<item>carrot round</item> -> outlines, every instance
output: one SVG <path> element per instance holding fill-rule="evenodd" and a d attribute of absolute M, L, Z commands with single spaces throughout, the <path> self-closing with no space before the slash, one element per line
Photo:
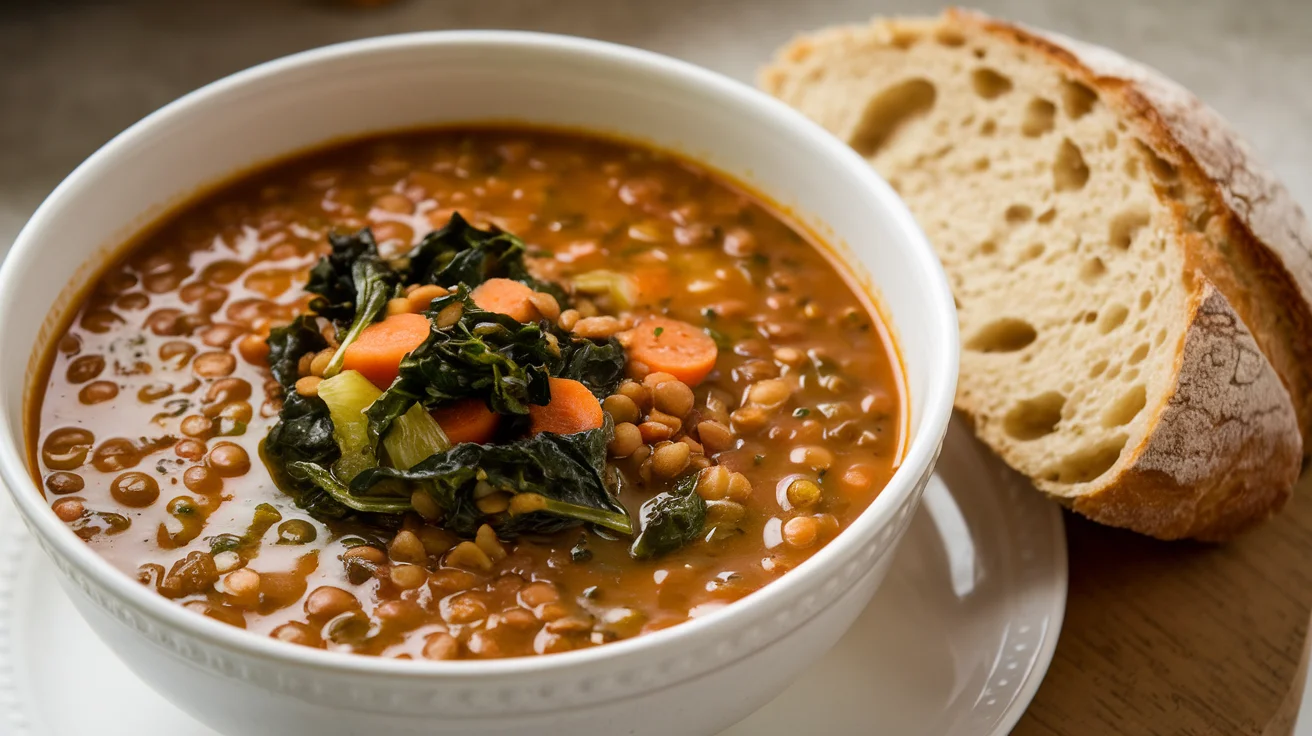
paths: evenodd
<path fill-rule="evenodd" d="M 530 430 L 532 434 L 547 432 L 558 434 L 572 434 L 602 427 L 604 420 L 601 404 L 584 384 L 571 379 L 549 378 L 551 398 L 546 406 L 533 405 L 529 406 Z"/>
<path fill-rule="evenodd" d="M 485 310 L 507 315 L 520 322 L 527 322 L 537 318 L 537 311 L 532 302 L 533 290 L 522 283 L 504 278 L 493 278 L 482 283 L 472 291 L 471 296 L 476 305 Z"/>
<path fill-rule="evenodd" d="M 464 443 L 468 442 L 482 444 L 491 440 L 494 436 L 500 420 L 499 415 L 490 410 L 482 398 L 468 398 L 455 401 L 437 408 L 430 412 L 452 444 Z"/>
<path fill-rule="evenodd" d="M 620 336 L 631 361 L 645 365 L 650 372 L 667 372 L 690 386 L 698 384 L 714 369 L 718 355 L 717 347 L 713 339 L 696 326 L 683 321 L 662 317 L 648 317 Z"/>
<path fill-rule="evenodd" d="M 355 370 L 359 372 L 380 389 L 386 389 L 398 375 L 401 360 L 426 340 L 431 330 L 431 325 L 427 317 L 421 314 L 403 313 L 391 316 L 366 328 L 357 339 L 346 347 L 343 364 L 344 370 Z"/>

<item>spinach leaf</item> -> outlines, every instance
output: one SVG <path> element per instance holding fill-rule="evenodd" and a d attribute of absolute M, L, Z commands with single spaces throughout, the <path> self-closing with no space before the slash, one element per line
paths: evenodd
<path fill-rule="evenodd" d="M 462 310 L 460 318 L 448 327 L 433 329 L 427 340 L 405 357 L 400 364 L 398 378 L 367 410 L 370 436 L 376 441 L 384 435 L 393 421 L 417 402 L 431 408 L 443 402 L 469 397 L 484 398 L 492 410 L 501 414 L 526 415 L 530 404 L 545 405 L 550 397 L 548 378 L 561 364 L 560 349 L 549 341 L 540 324 L 523 324 L 508 316 L 486 311 L 476 306 L 463 283 L 453 292 L 432 302 L 428 315 L 434 320 L 447 307 L 458 305 Z"/>
<path fill-rule="evenodd" d="M 588 339 L 573 339 L 562 331 L 557 335 L 564 363 L 556 376 L 581 381 L 600 401 L 614 394 L 624 377 L 626 354 L 617 340 L 613 337 L 599 343 Z"/>
<path fill-rule="evenodd" d="M 558 285 L 537 280 L 529 274 L 524 262 L 526 247 L 523 241 L 512 234 L 498 229 L 482 230 L 470 225 L 458 212 L 453 214 L 447 225 L 428 234 L 409 254 L 408 283 L 429 283 L 452 287 L 462 283 L 472 288 L 491 278 L 506 278 L 524 283 L 535 290 L 550 293 L 563 305 L 567 304 L 565 292 Z"/>
<path fill-rule="evenodd" d="M 269 351 L 267 359 L 273 377 L 288 393 L 298 378 L 298 362 L 304 354 L 321 350 L 327 347 L 326 341 L 315 326 L 315 317 L 308 315 L 301 315 L 285 326 L 272 329 L 267 340 Z"/>
<path fill-rule="evenodd" d="M 430 492 L 443 510 L 443 527 L 457 534 L 472 537 L 480 525 L 488 522 L 504 539 L 527 533 L 546 534 L 590 522 L 626 534 L 632 534 L 632 522 L 605 482 L 606 445 L 614 433 L 609 421 L 601 428 L 571 435 L 542 433 L 507 444 L 487 445 L 464 443 L 430 457 L 406 471 L 383 467 L 365 470 L 350 483 L 350 490 L 357 498 L 385 479 L 397 479 L 415 483 Z M 514 493 L 508 513 L 486 515 L 475 505 L 476 493 L 499 492 Z"/>
<path fill-rule="evenodd" d="M 378 249 L 371 231 L 366 228 L 352 234 L 329 233 L 328 238 L 331 248 L 330 253 L 319 260 L 310 271 L 305 290 L 318 296 L 310 302 L 311 309 L 318 314 L 339 323 L 345 323 L 352 320 L 357 310 L 357 281 L 353 271 L 356 263 L 365 258 L 378 259 Z"/>
<path fill-rule="evenodd" d="M 340 371 L 345 357 L 347 347 L 357 339 L 361 333 L 383 313 L 395 290 L 397 274 L 376 256 L 367 255 L 356 260 L 352 267 L 352 278 L 356 288 L 354 317 L 324 373 L 325 377 L 332 377 Z"/>
<path fill-rule="evenodd" d="M 706 503 L 695 490 L 697 474 L 691 474 L 680 480 L 672 490 L 660 493 L 643 504 L 640 511 L 641 530 L 630 549 L 631 556 L 638 559 L 654 558 L 675 550 L 699 536 L 705 523 Z"/>

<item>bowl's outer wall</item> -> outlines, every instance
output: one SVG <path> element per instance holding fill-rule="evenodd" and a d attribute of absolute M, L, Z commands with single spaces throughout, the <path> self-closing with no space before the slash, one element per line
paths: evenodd
<path fill-rule="evenodd" d="M 874 591 L 919 499 L 946 429 L 957 370 L 955 317 L 943 273 L 903 205 L 856 157 L 801 117 L 745 87 L 669 59 L 593 42 L 520 33 L 421 34 L 359 42 L 291 57 L 217 83 L 162 110 L 113 141 L 70 176 L 33 217 L 0 272 L 0 334 L 12 349 L 0 352 L 0 471 L 40 544 L 55 562 L 83 615 L 144 680 L 224 733 L 375 733 L 384 713 L 389 733 L 522 733 L 545 718 L 575 736 L 617 733 L 708 733 L 738 719 L 774 695 L 840 637 Z M 790 209 L 866 270 L 895 333 L 907 373 L 913 441 L 900 471 L 881 497 L 844 533 L 800 568 L 750 598 L 696 622 L 593 650 L 501 662 L 413 663 L 326 654 L 253 637 L 187 612 L 149 594 L 88 550 L 49 513 L 24 468 L 22 387 L 53 326 L 36 321 L 56 308 L 61 286 L 89 277 L 88 269 L 144 224 L 197 191 L 260 163 L 333 140 L 390 129 L 491 120 L 561 125 L 615 134 L 686 154 L 753 186 Z"/>
<path fill-rule="evenodd" d="M 283 736 L 303 733 L 372 736 L 431 736 L 439 733 L 466 736 L 516 736 L 524 734 L 581 734 L 647 736 L 689 736 L 718 733 L 767 703 L 838 641 L 866 605 L 889 569 L 892 555 L 884 555 L 866 574 L 808 622 L 738 660 L 659 690 L 638 690 L 589 706 L 550 711 L 551 696 L 542 698 L 542 708 L 517 713 L 509 710 L 490 718 L 487 713 L 456 718 L 446 711 L 389 711 L 385 700 L 364 704 L 352 695 L 359 682 L 335 678 L 319 680 L 320 692 L 337 694 L 326 698 L 289 699 L 284 693 L 217 673 L 202 662 L 189 661 L 167 648 L 142 645 L 140 634 L 90 600 L 81 588 L 65 583 L 63 587 L 92 628 L 132 670 L 173 703 L 220 733 L 244 736 Z M 525 693 L 541 692 L 542 685 L 526 685 Z M 595 674 L 604 679 L 611 674 L 601 670 Z"/>

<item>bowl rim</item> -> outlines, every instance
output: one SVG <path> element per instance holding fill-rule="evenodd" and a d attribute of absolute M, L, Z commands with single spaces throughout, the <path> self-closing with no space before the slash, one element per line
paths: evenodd
<path fill-rule="evenodd" d="M 790 135 L 811 139 L 836 166 L 845 167 L 864 185 L 873 205 L 883 209 L 912 253 L 934 329 L 920 335 L 936 359 L 924 372 L 927 380 L 920 425 L 908 440 L 902 462 L 880 495 L 839 535 L 792 571 L 731 605 L 662 630 L 600 646 L 560 653 L 495 659 L 447 661 L 403 660 L 302 647 L 259 635 L 193 613 L 138 584 L 58 523 L 29 472 L 23 439 L 11 431 L 9 422 L 0 420 L 0 477 L 31 530 L 54 552 L 117 599 L 158 622 L 208 644 L 249 657 L 341 674 L 452 679 L 473 682 L 504 676 L 556 672 L 647 654 L 655 662 L 655 652 L 677 640 L 732 627 L 730 621 L 750 609 L 767 609 L 792 596 L 806 578 L 830 570 L 830 574 L 865 541 L 887 525 L 933 463 L 951 417 L 959 360 L 959 341 L 955 309 L 946 276 L 929 243 L 902 200 L 862 158 L 815 123 L 782 102 L 739 81 L 685 61 L 625 45 L 573 36 L 525 31 L 483 30 L 440 30 L 380 36 L 332 44 L 274 59 L 211 82 L 157 109 L 108 141 L 66 176 L 44 200 L 17 235 L 10 253 L 0 265 L 0 304 L 11 285 L 23 277 L 25 263 L 37 253 L 47 221 L 78 180 L 151 135 L 159 121 L 253 83 L 335 59 L 434 46 L 507 47 L 576 55 L 598 64 L 626 66 L 664 77 L 684 87 L 700 87 L 732 99 L 755 114 L 785 124 Z M 0 393 L 0 417 L 12 410 L 7 393 Z M 0 367 L 0 380 L 28 381 L 26 375 L 4 376 Z"/>

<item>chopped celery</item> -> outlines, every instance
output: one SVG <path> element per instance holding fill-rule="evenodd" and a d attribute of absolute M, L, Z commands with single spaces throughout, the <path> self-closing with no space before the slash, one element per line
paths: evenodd
<path fill-rule="evenodd" d="M 377 465 L 376 454 L 367 434 L 368 420 L 363 411 L 383 393 L 357 371 L 349 370 L 323 380 L 318 387 L 318 395 L 327 405 L 334 429 L 334 436 L 342 455 L 332 468 L 339 479 L 347 483 L 363 470 Z"/>
<path fill-rule="evenodd" d="M 615 308 L 622 310 L 632 309 L 638 301 L 636 285 L 628 275 L 605 269 L 598 269 L 573 276 L 571 283 L 577 292 L 592 295 L 609 295 Z"/>
<path fill-rule="evenodd" d="M 451 444 L 438 423 L 420 404 L 416 403 L 393 422 L 383 439 L 383 444 L 392 463 L 398 469 L 407 470 L 433 454 L 449 449 Z"/>

